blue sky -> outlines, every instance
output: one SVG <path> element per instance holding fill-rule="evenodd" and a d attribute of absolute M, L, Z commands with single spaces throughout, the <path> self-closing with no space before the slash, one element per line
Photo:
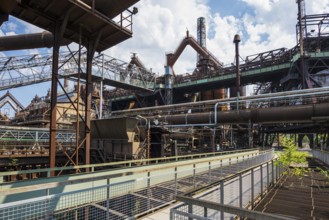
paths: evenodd
<path fill-rule="evenodd" d="M 246 13 L 253 13 L 252 7 L 251 7 L 247 4 L 244 2 L 240 0 L 227 1 L 223 0 L 209 0 L 208 3 L 211 9 L 211 12 L 214 13 L 220 13 L 222 17 L 223 16 L 228 16 L 232 15 L 236 17 L 241 17 Z"/>
<path fill-rule="evenodd" d="M 196 19 L 202 15 L 207 21 L 207 47 L 218 59 L 227 64 L 234 61 L 234 53 L 233 36 L 237 33 L 241 35 L 241 57 L 282 47 L 289 48 L 295 46 L 295 29 L 297 14 L 297 6 L 295 0 L 180 0 L 142 0 L 136 5 L 139 9 L 139 13 L 134 17 L 133 38 L 132 38 L 104 52 L 109 55 L 129 62 L 132 51 L 136 53 L 145 65 L 161 75 L 164 73 L 165 53 L 176 49 L 188 29 L 192 35 L 196 35 Z M 26 107 L 35 95 L 44 96 L 50 87 L 50 82 L 9 90 Z M 9 21 L 0 26 L 0 36 L 27 33 L 41 32 L 43 30 L 11 17 Z M 187 48 L 174 66 L 176 73 L 183 74 L 194 69 L 196 56 L 192 48 Z M 329 13 L 329 0 L 305 0 L 307 14 Z M 50 49 L 35 50 L 16 51 L 0 53 L 0 56 L 12 56 L 50 52 Z M 7 91 L 0 91 L 1 95 Z"/>

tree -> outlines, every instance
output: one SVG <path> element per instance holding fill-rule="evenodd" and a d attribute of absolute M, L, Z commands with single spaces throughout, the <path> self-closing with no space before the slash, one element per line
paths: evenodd
<path fill-rule="evenodd" d="M 308 171 L 307 167 L 307 157 L 310 155 L 306 152 L 300 152 L 295 144 L 293 139 L 285 136 L 282 141 L 284 147 L 283 152 L 282 152 L 278 155 L 278 159 L 276 163 L 281 166 L 286 170 L 285 173 L 286 174 L 290 175 L 301 176 L 305 175 Z"/>

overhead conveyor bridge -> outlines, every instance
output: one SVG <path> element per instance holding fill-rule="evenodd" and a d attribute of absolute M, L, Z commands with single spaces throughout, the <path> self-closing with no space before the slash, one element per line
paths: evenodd
<path fill-rule="evenodd" d="M 93 64 L 92 75 L 93 81 L 103 81 L 104 85 L 107 85 L 130 90 L 137 90 L 147 92 L 152 92 L 155 87 L 155 74 L 148 70 L 137 66 L 132 66 L 125 62 L 109 56 L 103 54 L 94 57 Z M 34 55 L 30 55 L 7 57 L 0 58 L 0 90 L 2 90 L 44 82 L 51 80 L 52 72 L 52 54 L 36 54 Z M 59 54 L 59 77 L 63 78 L 66 77 L 76 79 L 79 72 L 78 63 L 78 52 L 63 52 Z M 86 78 L 86 61 L 84 53 L 81 60 L 81 66 L 80 73 L 82 78 Z"/>

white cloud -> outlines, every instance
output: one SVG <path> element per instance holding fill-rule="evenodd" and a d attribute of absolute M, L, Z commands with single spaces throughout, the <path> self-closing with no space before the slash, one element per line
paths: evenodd
<path fill-rule="evenodd" d="M 12 31 L 10 32 L 6 32 L 6 36 L 11 36 L 18 35 L 14 32 Z"/>
<path fill-rule="evenodd" d="M 295 0 L 235 0 L 244 2 L 248 7 L 248 10 L 236 9 L 237 13 L 230 16 L 222 16 L 220 11 L 215 13 L 211 13 L 209 4 L 217 4 L 213 1 L 225 1 L 223 0 L 169 0 L 165 1 L 161 0 L 144 0 L 135 5 L 140 9 L 138 14 L 134 16 L 133 25 L 134 37 L 104 52 L 114 57 L 129 62 L 130 57 L 132 52 L 136 53 L 146 67 L 151 68 L 156 72 L 163 74 L 166 60 L 165 53 L 174 51 L 186 34 L 186 29 L 189 29 L 191 35 L 196 35 L 196 19 L 201 16 L 206 17 L 209 36 L 207 40 L 207 46 L 210 51 L 222 61 L 226 64 L 233 62 L 234 58 L 234 49 L 233 38 L 236 33 L 241 34 L 240 55 L 243 57 L 253 54 L 283 47 L 291 48 L 296 44 L 295 35 L 295 27 L 297 20 L 297 5 Z M 177 62 L 174 68 L 176 73 L 184 73 L 194 68 L 196 56 L 194 50 L 188 47 L 184 52 Z M 315 13 L 324 13 L 329 11 L 329 0 L 306 0 L 306 6 L 308 14 Z M 31 25 L 27 25 L 25 22 L 19 21 L 19 25 L 24 27 L 24 33 L 31 33 L 43 31 L 41 29 Z M 16 26 L 10 26 L 13 32 Z M 5 34 L 0 31 L 0 35 Z"/>
<path fill-rule="evenodd" d="M 165 53 L 174 51 L 186 35 L 186 28 L 190 31 L 191 34 L 195 35 L 196 31 L 196 21 L 198 17 L 205 16 L 210 13 L 209 9 L 204 3 L 204 1 L 192 0 L 183 0 L 179 1 L 173 0 L 164 1 L 156 0 L 146 0 L 138 3 L 139 12 L 134 18 L 134 31 L 133 38 L 116 47 L 109 49 L 106 53 L 124 60 L 129 60 L 130 54 L 132 52 L 137 52 L 139 57 L 147 67 L 155 69 L 153 71 L 163 74 L 165 62 Z M 195 53 L 189 48 L 187 48 L 180 58 L 174 68 L 176 72 L 184 73 L 187 68 L 195 67 Z"/>
<path fill-rule="evenodd" d="M 18 25 L 14 22 L 8 21 L 10 22 L 5 22 L 2 27 L 4 29 L 2 30 L 16 32 L 18 27 Z"/>
<path fill-rule="evenodd" d="M 270 11 L 271 9 L 271 8 L 273 1 L 269 0 L 241 0 L 246 3 L 254 8 L 255 8 L 255 13 L 258 13 L 260 11 Z"/>
<path fill-rule="evenodd" d="M 306 0 L 306 13 L 309 14 L 319 14 L 328 13 L 329 11 L 329 0 Z"/>
<path fill-rule="evenodd" d="M 295 39 L 295 28 L 297 13 L 297 6 L 295 1 L 277 0 L 242 0 L 252 9 L 247 11 L 239 17 L 239 15 L 229 16 L 221 16 L 220 12 L 211 15 L 210 8 L 205 3 L 205 1 L 189 0 L 180 1 L 170 0 L 165 2 L 158 0 L 146 0 L 138 4 L 139 11 L 134 20 L 134 34 L 133 38 L 112 49 L 107 52 L 113 56 L 125 60 L 129 59 L 129 52 L 137 52 L 140 59 L 144 62 L 147 67 L 151 67 L 157 72 L 163 74 L 165 61 L 165 52 L 174 51 L 179 44 L 182 38 L 185 37 L 185 31 L 187 27 L 192 35 L 196 36 L 196 19 L 200 16 L 206 17 L 207 21 L 208 33 L 211 33 L 211 38 L 207 38 L 207 46 L 210 51 L 222 61 L 226 64 L 234 61 L 234 49 L 233 38 L 236 33 L 240 34 L 242 39 L 240 53 L 242 57 L 253 54 L 283 47 L 291 48 L 296 44 Z M 184 73 L 195 66 L 195 52 L 188 48 L 179 59 L 174 68 L 176 73 Z"/>

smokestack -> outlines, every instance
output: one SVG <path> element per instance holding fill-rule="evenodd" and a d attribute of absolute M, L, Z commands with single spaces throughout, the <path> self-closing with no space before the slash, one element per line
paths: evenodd
<path fill-rule="evenodd" d="M 201 47 L 206 48 L 206 21 L 204 17 L 199 17 L 197 20 L 197 41 Z M 197 58 L 197 62 L 198 64 L 201 58 L 202 60 L 202 58 L 198 53 Z"/>

